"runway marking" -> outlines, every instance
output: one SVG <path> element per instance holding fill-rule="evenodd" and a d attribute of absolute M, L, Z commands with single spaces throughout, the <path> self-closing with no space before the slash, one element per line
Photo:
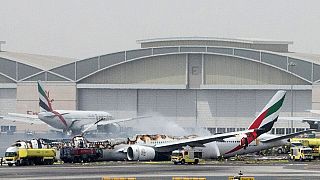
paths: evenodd
<path fill-rule="evenodd" d="M 218 177 L 226 177 L 236 175 L 240 170 L 247 176 L 253 176 L 258 177 L 271 176 L 284 178 L 287 177 L 297 177 L 301 178 L 308 177 L 320 177 L 320 171 L 317 169 L 303 169 L 303 164 L 281 165 L 267 165 L 263 166 L 249 165 L 210 165 L 212 164 L 204 165 L 183 165 L 179 166 L 173 165 L 169 165 L 129 164 L 98 165 L 90 166 L 87 164 L 72 166 L 65 164 L 66 166 L 61 165 L 45 166 L 6 167 L 0 167 L 0 173 L 4 179 L 39 179 L 43 180 L 52 179 L 100 179 L 105 176 L 120 177 L 127 177 L 148 178 L 161 179 L 161 177 L 185 176 Z M 64 176 L 56 176 L 62 172 Z M 84 174 L 78 173 L 74 172 L 81 172 Z M 27 172 L 26 175 L 23 171 Z M 44 173 L 48 171 L 48 174 Z"/>
<path fill-rule="evenodd" d="M 147 165 L 137 165 L 139 166 L 133 165 L 129 165 L 123 166 L 119 165 L 109 166 L 105 166 L 101 165 L 103 166 L 45 166 L 47 167 L 41 166 L 37 166 L 19 167 L 9 167 L 4 169 L 19 169 L 24 170 L 37 169 L 41 168 L 42 169 L 78 169 L 92 169 L 104 167 L 115 168 L 119 167 L 123 168 L 140 167 L 160 167 L 167 168 L 171 166 L 159 165 L 151 165 L 153 166 Z M 179 166 L 182 167 L 187 167 L 185 168 L 194 167 L 200 167 L 207 168 L 211 167 L 216 168 L 220 167 L 221 169 L 221 166 L 212 166 L 208 165 L 194 166 L 189 166 L 185 165 L 187 166 Z M 174 166 L 173 164 L 172 166 Z"/>
<path fill-rule="evenodd" d="M 113 177 L 128 177 L 145 178 L 152 177 L 156 178 L 160 177 L 164 177 L 168 178 L 169 177 L 184 176 L 188 176 L 192 177 L 196 176 L 207 177 L 226 177 L 231 176 L 237 174 L 226 175 L 228 174 L 216 175 L 212 173 L 203 173 L 195 174 L 197 173 L 193 173 L 191 174 L 163 174 L 165 175 L 159 174 L 147 174 L 129 175 L 109 174 L 106 176 Z M 60 176 L 40 177 L 24 177 L 18 178 L 20 177 L 10 178 L 5 178 L 8 179 L 24 179 L 28 180 L 35 179 L 43 180 L 54 179 L 94 179 L 101 178 L 107 175 L 80 175 L 76 176 L 72 175 L 73 176 L 64 175 L 66 176 Z M 246 174 L 249 176 L 260 177 L 264 177 L 268 176 L 281 177 L 281 178 L 290 176 L 299 178 L 308 177 L 319 177 L 319 176 L 312 174 L 289 174 L 291 175 L 285 174 L 279 174 L 275 175 L 269 174 Z"/>

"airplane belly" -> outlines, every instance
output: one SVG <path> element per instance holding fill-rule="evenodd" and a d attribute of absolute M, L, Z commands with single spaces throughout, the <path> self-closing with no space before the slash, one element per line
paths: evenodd
<path fill-rule="evenodd" d="M 210 142 L 212 143 L 207 143 L 204 148 L 200 148 L 202 149 L 202 158 L 205 159 L 215 159 L 220 156 L 220 152 L 219 148 L 217 144 L 217 142 Z"/>
<path fill-rule="evenodd" d="M 241 149 L 237 151 L 231 153 L 225 154 L 224 153 L 224 157 L 232 157 L 237 155 L 241 155 L 255 152 L 260 151 L 256 149 L 258 148 L 248 147 L 244 150 L 245 149 Z"/>
<path fill-rule="evenodd" d="M 98 160 L 105 161 L 120 161 L 127 160 L 127 154 L 124 152 L 120 152 L 117 150 L 122 149 L 127 147 L 124 146 L 117 146 L 113 149 L 103 149 L 103 157 Z"/>
<path fill-rule="evenodd" d="M 245 149 L 243 149 L 243 148 L 237 151 L 231 153 L 225 154 L 224 153 L 224 157 L 231 157 L 236 155 L 240 155 L 252 153 L 259 152 L 259 151 L 268 149 L 274 147 L 284 145 L 279 143 L 276 144 L 278 145 L 272 144 L 273 145 L 269 144 L 265 144 L 261 143 L 258 145 L 253 145 L 249 146 Z"/>
<path fill-rule="evenodd" d="M 43 121 L 53 127 L 57 129 L 65 129 L 65 125 L 64 127 L 63 124 L 58 120 L 60 119 L 54 118 L 42 118 Z"/>
<path fill-rule="evenodd" d="M 220 150 L 221 155 L 224 157 L 230 157 L 235 155 L 237 153 L 233 154 L 235 153 L 228 153 L 228 154 L 226 153 L 233 149 L 239 145 L 238 143 L 228 143 L 220 142 L 219 141 L 218 146 Z"/>

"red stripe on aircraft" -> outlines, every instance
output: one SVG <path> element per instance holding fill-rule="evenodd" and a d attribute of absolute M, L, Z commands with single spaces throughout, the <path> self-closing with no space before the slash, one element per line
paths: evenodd
<path fill-rule="evenodd" d="M 50 111 L 52 111 L 53 113 L 53 111 L 50 100 L 49 99 L 49 93 L 48 91 L 48 95 L 45 96 L 46 101 L 47 100 Z M 59 114 L 59 113 L 58 112 L 58 114 Z"/>
<path fill-rule="evenodd" d="M 241 149 L 242 149 L 242 146 L 239 145 L 237 146 L 233 149 L 227 152 L 226 154 L 232 153 Z"/>
<path fill-rule="evenodd" d="M 253 123 L 248 129 L 251 130 L 249 129 L 254 129 L 258 128 L 261 124 L 262 122 L 265 118 L 269 109 L 268 109 L 262 113 Z"/>
<path fill-rule="evenodd" d="M 58 117 L 61 121 L 66 127 L 67 129 L 67 124 L 63 116 L 59 113 L 55 111 L 51 111 L 57 116 L 58 116 Z"/>
<path fill-rule="evenodd" d="M 258 135 L 256 131 L 253 132 L 248 134 L 250 135 L 247 136 L 248 144 L 248 145 L 258 137 Z M 243 146 L 239 145 L 237 146 L 233 149 L 227 152 L 226 154 L 232 153 L 239 150 L 243 148 Z"/>

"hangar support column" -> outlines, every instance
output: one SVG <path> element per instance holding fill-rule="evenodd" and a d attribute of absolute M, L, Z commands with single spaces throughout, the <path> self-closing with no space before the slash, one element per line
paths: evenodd
<path fill-rule="evenodd" d="M 200 54 L 188 54 L 188 85 L 189 85 L 188 87 L 192 89 L 195 88 L 200 88 L 200 86 L 202 83 L 202 55 Z"/>
<path fill-rule="evenodd" d="M 316 83 L 312 85 L 312 109 L 316 110 L 320 110 L 320 83 Z"/>

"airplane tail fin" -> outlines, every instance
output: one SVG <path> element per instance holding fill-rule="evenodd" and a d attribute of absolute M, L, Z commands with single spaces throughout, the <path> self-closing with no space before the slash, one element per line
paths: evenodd
<path fill-rule="evenodd" d="M 51 101 L 49 100 L 49 96 L 46 92 L 42 85 L 41 81 L 39 81 L 37 82 L 38 86 L 39 100 L 40 113 L 41 112 L 45 112 L 47 111 L 52 112 L 53 110 L 51 105 Z"/>
<path fill-rule="evenodd" d="M 248 128 L 249 130 L 252 129 L 259 129 L 259 130 L 261 134 L 269 131 L 272 129 L 273 125 L 277 120 L 286 94 L 286 91 L 280 90 L 275 94 L 263 109 L 259 114 Z"/>
<path fill-rule="evenodd" d="M 278 119 L 281 107 L 282 107 L 286 92 L 287 91 L 278 91 L 271 99 L 259 114 L 248 128 L 248 130 L 254 130 L 254 132 L 247 133 L 241 140 L 239 145 L 226 153 L 227 154 L 235 152 L 243 148 L 246 149 L 251 142 L 255 140 L 258 136 L 271 130 L 274 124 L 277 120 Z"/>

